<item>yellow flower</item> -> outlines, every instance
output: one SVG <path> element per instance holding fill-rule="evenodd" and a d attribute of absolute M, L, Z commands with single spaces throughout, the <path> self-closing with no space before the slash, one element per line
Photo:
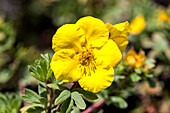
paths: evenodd
<path fill-rule="evenodd" d="M 121 51 L 122 53 L 126 48 L 126 47 L 128 44 L 128 35 L 130 34 L 131 28 L 128 22 L 126 20 L 126 22 L 114 25 L 109 24 L 111 23 L 106 23 L 106 25 L 109 30 L 110 35 L 109 38 L 116 42 L 116 43 Z"/>
<path fill-rule="evenodd" d="M 161 21 L 165 21 L 169 23 L 170 23 L 170 16 L 167 15 L 164 11 L 160 10 L 158 13 L 158 19 Z"/>
<path fill-rule="evenodd" d="M 121 52 L 118 45 L 117 45 L 115 41 L 110 39 L 109 36 L 109 31 L 105 24 L 100 20 L 96 18 L 89 16 L 80 19 L 74 24 L 68 24 L 64 25 L 58 29 L 53 37 L 52 42 L 52 47 L 55 52 L 52 59 L 51 64 L 51 68 L 53 71 L 56 79 L 61 80 L 65 82 L 73 82 L 78 81 L 80 85 L 83 89 L 94 93 L 98 92 L 102 89 L 106 88 L 110 86 L 114 79 L 114 70 L 113 68 L 117 66 L 120 62 L 122 58 Z"/>
<path fill-rule="evenodd" d="M 137 16 L 131 21 L 131 25 L 132 31 L 131 33 L 134 35 L 137 35 L 141 33 L 144 29 L 146 25 L 146 22 L 144 16 L 140 15 L 138 16 Z"/>
<path fill-rule="evenodd" d="M 144 51 L 140 50 L 141 51 L 137 54 L 132 46 L 131 50 L 126 54 L 128 55 L 125 55 L 124 59 L 126 64 L 131 66 L 134 67 L 139 68 L 144 65 L 145 61 L 145 55 Z"/>

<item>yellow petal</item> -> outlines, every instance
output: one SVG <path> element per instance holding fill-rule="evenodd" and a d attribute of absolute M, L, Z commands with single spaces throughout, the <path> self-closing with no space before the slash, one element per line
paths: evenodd
<path fill-rule="evenodd" d="M 98 50 L 99 49 L 94 49 L 94 52 L 93 50 L 96 60 L 96 65 L 101 65 L 105 68 L 115 67 L 119 64 L 122 59 L 122 55 L 117 45 L 113 40 L 109 39 L 107 43 L 100 49 Z"/>
<path fill-rule="evenodd" d="M 144 29 L 146 25 L 146 22 L 144 16 L 140 15 L 138 16 L 136 16 L 131 22 L 132 34 L 136 35 L 141 33 Z"/>
<path fill-rule="evenodd" d="M 56 32 L 52 39 L 52 47 L 55 52 L 60 49 L 72 49 L 76 51 L 79 51 L 80 47 L 81 49 L 81 44 L 85 42 L 84 32 L 78 25 L 72 24 L 67 24 L 62 26 L 56 31 Z"/>
<path fill-rule="evenodd" d="M 96 67 L 98 68 L 94 71 L 96 72 L 91 72 L 91 75 L 83 75 L 81 79 L 78 81 L 80 85 L 83 89 L 91 92 L 96 93 L 105 88 L 109 87 L 112 83 L 114 79 L 114 72 L 113 68 L 107 69 L 109 70 L 105 69 L 104 69 L 100 67 Z"/>
<path fill-rule="evenodd" d="M 83 73 L 82 73 L 79 62 L 78 58 L 79 57 L 75 55 L 75 51 L 73 50 L 67 49 L 64 49 L 57 51 L 53 56 L 50 66 L 54 73 L 56 79 L 61 80 L 65 82 L 73 82 L 78 81 L 81 77 Z"/>
<path fill-rule="evenodd" d="M 109 35 L 109 32 L 104 23 L 104 22 L 99 19 L 89 16 L 85 17 L 84 17 L 78 20 L 76 24 L 78 25 L 84 30 L 88 46 L 87 44 L 87 47 L 91 45 L 93 47 L 100 47 L 106 43 L 108 39 Z"/>
<path fill-rule="evenodd" d="M 125 60 L 126 64 L 131 66 L 134 67 L 135 67 L 136 63 L 136 59 L 135 56 L 131 55 L 130 55 L 126 57 Z"/>
<path fill-rule="evenodd" d="M 136 62 L 135 67 L 138 68 L 139 68 L 144 65 L 145 61 L 145 55 L 144 51 L 140 50 L 139 54 L 135 56 L 136 60 Z"/>
<path fill-rule="evenodd" d="M 137 55 L 136 50 L 135 52 L 134 47 L 131 47 L 131 48 L 128 52 L 127 56 L 132 55 L 133 56 Z"/>
<path fill-rule="evenodd" d="M 126 48 L 126 47 L 128 44 L 128 36 L 130 33 L 131 29 L 129 24 L 126 20 L 126 22 L 114 25 L 110 24 L 111 23 L 106 23 L 107 28 L 109 29 L 110 37 L 113 41 L 114 40 L 120 49 L 122 53 Z"/>
<path fill-rule="evenodd" d="M 128 51 L 127 56 L 125 53 L 124 55 L 124 59 L 126 64 L 131 66 L 135 67 L 136 63 L 136 58 L 137 54 L 135 50 L 134 51 L 134 47 L 130 47 L 132 48 Z"/>

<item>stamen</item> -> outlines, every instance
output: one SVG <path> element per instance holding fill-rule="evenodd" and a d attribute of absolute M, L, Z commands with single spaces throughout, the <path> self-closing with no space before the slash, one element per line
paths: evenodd
<path fill-rule="evenodd" d="M 92 49 L 88 49 L 84 48 L 82 49 L 86 49 L 80 53 L 79 54 L 79 61 L 81 65 L 82 70 L 85 75 L 89 75 L 90 77 L 91 73 L 91 72 L 95 72 L 96 68 L 96 64 L 95 66 L 96 62 L 95 63 L 96 58 L 94 58 L 94 54 Z"/>

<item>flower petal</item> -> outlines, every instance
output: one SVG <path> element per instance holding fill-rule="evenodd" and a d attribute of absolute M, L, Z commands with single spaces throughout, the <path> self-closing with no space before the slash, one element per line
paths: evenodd
<path fill-rule="evenodd" d="M 104 69 L 100 67 L 96 67 L 98 68 L 94 71 L 96 72 L 91 72 L 91 75 L 83 75 L 81 79 L 78 81 L 80 85 L 83 89 L 91 92 L 96 93 L 105 88 L 109 87 L 112 83 L 114 79 L 114 69 L 112 68 L 108 69 Z"/>
<path fill-rule="evenodd" d="M 81 44 L 85 42 L 84 32 L 78 25 L 72 24 L 66 24 L 62 26 L 61 26 L 56 32 L 52 39 L 52 47 L 55 52 L 60 49 L 72 49 L 76 51 L 77 51 L 81 48 Z"/>
<path fill-rule="evenodd" d="M 78 20 L 76 24 L 78 25 L 84 30 L 87 42 L 88 45 L 86 46 L 90 46 L 91 45 L 93 47 L 100 47 L 106 43 L 108 39 L 109 35 L 109 32 L 104 23 L 104 22 L 99 19 L 89 16 L 85 17 L 84 17 Z"/>
<path fill-rule="evenodd" d="M 113 40 L 109 39 L 107 43 L 99 50 L 98 49 L 94 49 L 94 52 L 93 50 L 96 60 L 96 65 L 101 65 L 105 68 L 115 67 L 119 64 L 122 59 L 122 55 L 117 45 Z"/>
<path fill-rule="evenodd" d="M 126 20 L 126 22 L 114 25 L 110 24 L 111 23 L 106 23 L 107 28 L 109 29 L 110 37 L 113 41 L 114 40 L 120 49 L 122 53 L 126 48 L 126 47 L 128 44 L 128 36 L 130 33 L 131 29 L 129 24 Z"/>
<path fill-rule="evenodd" d="M 58 51 L 53 55 L 53 56 L 50 66 L 54 73 L 56 79 L 61 80 L 65 82 L 71 82 L 78 81 L 81 77 L 83 73 L 82 73 L 79 62 L 78 57 L 77 55 L 76 57 L 75 51 L 70 49 L 63 49 Z"/>

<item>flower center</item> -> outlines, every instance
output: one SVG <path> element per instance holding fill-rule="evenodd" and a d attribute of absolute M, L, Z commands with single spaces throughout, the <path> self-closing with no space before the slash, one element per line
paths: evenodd
<path fill-rule="evenodd" d="M 95 63 L 96 58 L 94 58 L 94 54 L 92 49 L 86 49 L 80 53 L 79 56 L 79 61 L 81 65 L 81 68 L 85 75 L 91 75 L 91 71 L 95 72 L 96 68 L 96 63 L 95 65 L 96 61 Z"/>

